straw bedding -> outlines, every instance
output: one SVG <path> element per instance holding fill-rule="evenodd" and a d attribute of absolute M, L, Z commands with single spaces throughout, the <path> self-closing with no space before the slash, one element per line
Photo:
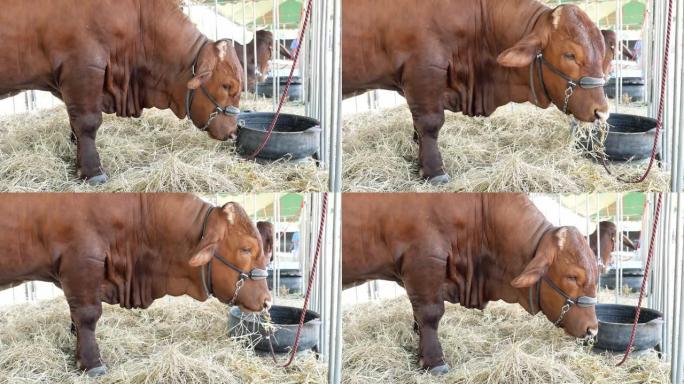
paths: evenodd
<path fill-rule="evenodd" d="M 347 309 L 344 315 L 344 383 L 508 383 L 604 383 L 669 383 L 669 366 L 652 355 L 631 358 L 621 367 L 614 367 L 621 357 L 595 354 L 556 328 L 542 314 L 532 317 L 519 306 L 498 302 L 492 303 L 483 311 L 465 309 L 458 305 L 447 304 L 446 312 L 440 324 L 439 335 L 451 371 L 446 376 L 436 377 L 420 372 L 416 358 L 418 337 L 413 332 L 411 306 L 406 296 L 389 300 L 356 305 Z"/>
<path fill-rule="evenodd" d="M 313 161 L 296 164 L 283 161 L 263 165 L 245 160 L 235 153 L 234 141 L 222 142 L 214 140 L 185 120 L 179 120 L 169 111 L 147 110 L 140 119 L 118 118 L 112 115 L 104 115 L 104 121 L 98 132 L 97 145 L 103 165 L 110 179 L 102 186 L 92 187 L 76 178 L 75 163 L 75 145 L 71 143 L 69 122 L 64 106 L 49 110 L 0 117 L 0 192 L 35 191 L 169 191 L 242 193 L 252 191 L 319 191 L 327 189 L 327 173 L 317 167 Z M 262 111 L 272 111 L 271 99 L 254 100 L 246 96 L 241 104 L 241 108 Z M 285 108 L 285 112 L 303 114 L 303 106 L 290 104 Z"/>
<path fill-rule="evenodd" d="M 96 380 L 90 379 L 77 370 L 74 356 L 75 338 L 70 332 L 70 319 L 67 304 L 63 298 L 32 304 L 19 305 L 0 310 L 0 383 L 25 383 L 34 382 L 57 383 L 263 383 L 324 383 L 328 370 L 312 356 L 298 357 L 289 369 L 276 368 L 270 357 L 259 356 L 243 342 L 228 337 L 228 307 L 213 299 L 204 304 L 185 298 L 158 301 L 146 310 L 128 310 L 105 304 L 103 316 L 98 323 L 97 340 L 110 373 Z"/>
<path fill-rule="evenodd" d="M 447 112 L 445 125 L 440 133 L 439 142 L 447 172 L 452 180 L 447 186 L 435 187 L 418 177 L 418 147 L 413 140 L 413 126 L 410 111 L 406 106 L 345 116 L 343 148 L 344 154 L 344 188 L 349 191 L 446 191 L 570 193 L 632 191 L 669 191 L 669 174 L 656 168 L 647 180 L 640 184 L 625 184 L 608 175 L 601 165 L 584 156 L 584 152 L 577 148 L 568 118 L 555 108 L 542 110 L 526 105 L 502 107 L 490 118 L 474 118 Z M 632 177 L 642 174 L 646 167 L 643 163 L 611 165 L 615 173 Z"/>

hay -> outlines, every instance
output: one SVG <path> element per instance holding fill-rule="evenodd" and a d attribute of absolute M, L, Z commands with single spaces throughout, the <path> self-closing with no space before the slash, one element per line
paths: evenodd
<path fill-rule="evenodd" d="M 212 139 L 185 120 L 179 120 L 170 111 L 147 110 L 140 119 L 118 118 L 112 115 L 104 115 L 104 121 L 98 132 L 97 145 L 103 165 L 110 179 L 105 185 L 92 187 L 76 178 L 75 163 L 75 145 L 70 142 L 70 126 L 64 106 L 39 112 L 0 117 L 0 192 L 39 191 L 77 191 L 92 192 L 115 191 L 142 191 L 205 192 L 218 191 L 228 193 L 292 191 L 327 191 L 327 172 L 318 168 L 312 160 L 297 164 L 284 161 L 262 165 L 245 160 L 235 153 L 234 142 L 220 142 Z M 249 96 L 241 105 L 243 109 L 271 111 L 272 103 L 270 99 L 253 100 Z M 284 112 L 303 114 L 303 106 L 289 104 Z"/>
<path fill-rule="evenodd" d="M 447 362 L 451 368 L 450 373 L 442 377 L 434 377 L 419 370 L 416 356 L 418 337 L 412 330 L 413 319 L 410 302 L 404 297 L 372 303 L 360 304 L 347 309 L 344 314 L 344 383 L 508 383 L 618 383 L 625 384 L 669 382 L 669 366 L 652 355 L 631 358 L 621 367 L 614 367 L 621 357 L 595 354 L 556 328 L 542 315 L 532 317 L 519 306 L 498 302 L 492 303 L 483 311 L 465 309 L 458 305 L 447 304 L 447 310 L 440 324 L 439 334 Z"/>
<path fill-rule="evenodd" d="M 285 384 L 290 383 L 320 383 L 325 381 L 328 369 L 311 355 L 297 358 L 289 369 L 276 368 L 269 356 L 258 356 L 244 342 L 229 338 L 227 307 L 215 300 L 201 303 L 185 298 L 158 301 L 147 310 L 128 310 L 106 304 L 97 328 L 97 337 L 103 358 L 110 372 L 96 381 L 88 379 L 77 370 L 74 354 L 75 338 L 70 332 L 70 319 L 67 305 L 63 297 L 35 304 L 18 305 L 0 311 L 0 383 L 44 382 L 51 383 L 243 383 L 257 382 Z"/>
<path fill-rule="evenodd" d="M 441 191 L 573 193 L 635 191 L 669 191 L 669 174 L 656 168 L 646 181 L 640 184 L 625 184 L 608 175 L 601 165 L 585 157 L 581 150 L 577 149 L 568 118 L 555 108 L 542 110 L 528 106 L 517 106 L 512 113 L 510 107 L 500 108 L 491 118 L 474 118 L 447 112 L 445 124 L 440 134 L 439 145 L 443 155 L 446 170 L 453 180 L 447 186 L 435 187 L 418 177 L 418 147 L 413 141 L 413 125 L 409 109 L 404 106 L 391 109 L 345 116 L 343 148 L 344 156 L 344 189 L 350 191 Z M 628 176 L 641 175 L 645 169 L 645 163 L 610 165 L 613 172 Z"/>

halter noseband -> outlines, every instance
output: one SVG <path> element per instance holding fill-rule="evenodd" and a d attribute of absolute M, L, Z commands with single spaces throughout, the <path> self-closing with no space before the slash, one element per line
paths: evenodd
<path fill-rule="evenodd" d="M 544 282 L 556 292 L 565 299 L 565 302 L 561 309 L 559 317 L 554 323 L 556 327 L 560 326 L 566 313 L 570 310 L 573 305 L 584 308 L 592 307 L 597 304 L 597 298 L 593 297 L 583 296 L 572 298 L 559 287 L 544 275 L 538 281 L 534 286 L 536 288 L 537 304 L 539 310 L 542 310 L 541 305 L 541 296 L 540 294 L 542 281 Z M 537 313 L 533 297 L 533 287 L 529 286 L 529 301 L 531 314 Z"/>
<path fill-rule="evenodd" d="M 235 292 L 229 304 L 231 306 L 235 304 L 240 290 L 244 284 L 245 280 L 249 279 L 254 281 L 263 280 L 268 277 L 268 271 L 262 269 L 254 268 L 247 273 L 243 271 L 238 267 L 227 260 L 215 251 L 212 258 L 201 270 L 203 288 L 208 298 L 209 297 L 214 296 L 211 274 L 213 257 L 215 258 L 225 265 L 239 274 L 239 278 L 236 283 Z M 204 218 L 200 240 L 200 241 L 204 239 L 209 216 L 216 207 L 210 207 L 207 211 Z"/>
<path fill-rule="evenodd" d="M 198 127 L 202 131 L 206 131 L 209 127 L 210 123 L 220 114 L 223 114 L 227 116 L 236 116 L 240 114 L 240 109 L 232 105 L 228 105 L 224 107 L 221 107 L 214 97 L 210 94 L 204 85 L 200 85 L 200 89 L 210 102 L 214 105 L 215 109 L 210 115 L 206 123 L 203 127 Z M 186 94 L 186 115 L 191 122 L 193 121 L 191 114 L 191 106 L 194 99 L 195 92 L 196 90 L 188 88 Z M 199 57 L 207 42 L 205 42 L 200 49 L 192 64 L 191 71 L 193 77 L 196 76 L 196 67 Z"/>
<path fill-rule="evenodd" d="M 534 75 L 536 70 L 539 83 L 543 91 L 545 96 L 549 101 L 553 101 L 548 92 L 543 77 L 543 66 L 546 66 L 551 72 L 567 81 L 567 86 L 564 99 L 563 113 L 568 114 L 568 108 L 570 99 L 574 93 L 575 89 L 578 87 L 582 89 L 594 89 L 606 86 L 606 79 L 602 77 L 598 77 L 584 76 L 577 80 L 570 77 L 545 59 L 541 50 L 539 50 L 534 60 L 530 65 L 530 88 L 534 99 L 535 105 L 539 105 L 539 99 L 536 92 Z"/>

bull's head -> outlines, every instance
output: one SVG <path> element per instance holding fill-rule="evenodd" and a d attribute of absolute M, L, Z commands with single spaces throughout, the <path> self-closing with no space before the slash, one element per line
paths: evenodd
<path fill-rule="evenodd" d="M 189 263 L 191 267 L 205 268 L 204 284 L 209 286 L 209 293 L 213 293 L 221 302 L 239 305 L 245 311 L 257 312 L 270 306 L 271 300 L 265 276 L 266 270 L 269 262 L 264 254 L 259 233 L 247 214 L 237 203 L 228 203 L 219 209 L 215 209 L 208 214 L 204 231 L 203 238 Z"/>
<path fill-rule="evenodd" d="M 541 16 L 532 32 L 523 38 L 512 47 L 502 52 L 497 60 L 500 65 L 513 68 L 525 68 L 533 65 L 536 73 L 530 80 L 532 89 L 541 89 L 540 94 L 548 94 L 549 100 L 562 110 L 567 107 L 567 111 L 581 121 L 590 122 L 607 119 L 609 107 L 601 82 L 608 69 L 604 60 L 606 47 L 600 30 L 580 8 L 574 5 L 563 5 Z M 569 78 L 577 85 L 573 90 L 574 95 L 565 100 L 569 88 Z M 541 57 L 544 64 L 534 65 Z M 542 75 L 539 82 L 539 70 Z"/>
<path fill-rule="evenodd" d="M 262 246 L 264 250 L 264 253 L 272 262 L 273 258 L 273 254 L 274 232 L 274 228 L 272 223 L 265 221 L 258 221 L 257 224 L 257 228 L 261 236 L 262 240 Z"/>
<path fill-rule="evenodd" d="M 599 223 L 599 229 L 590 235 L 590 245 L 594 254 L 601 257 L 601 272 L 604 273 L 609 265 L 613 263 L 612 253 L 616 248 L 616 242 L 618 239 L 618 233 L 616 225 L 612 222 L 608 221 L 603 221 Z M 619 234 L 620 239 L 625 247 L 633 250 L 637 249 L 635 245 L 624 232 Z M 599 232 L 601 234 L 598 243 L 596 238 Z M 600 246 L 600 253 L 598 253 L 599 249 Z"/>
<path fill-rule="evenodd" d="M 242 87 L 241 81 L 242 75 L 242 67 L 239 61 L 235 50 L 230 41 L 222 40 L 214 43 L 206 43 L 199 53 L 194 68 L 194 77 L 187 83 L 188 93 L 186 104 L 188 116 L 199 129 L 206 130 L 211 137 L 218 140 L 225 140 L 236 137 L 237 127 L 237 117 Z"/>
<path fill-rule="evenodd" d="M 597 291 L 598 273 L 597 262 L 583 235 L 575 227 L 561 227 L 550 230 L 542 237 L 534 257 L 525 268 L 523 272 L 511 282 L 513 287 L 526 290 L 526 296 L 531 298 L 530 307 L 537 306 L 549 320 L 564 328 L 567 334 L 577 337 L 593 336 L 597 333 L 598 325 L 594 304 Z M 568 300 L 574 300 L 575 304 L 569 304 Z"/>
<path fill-rule="evenodd" d="M 255 33 L 255 39 L 257 43 L 257 58 L 258 74 L 257 72 L 258 81 L 261 82 L 265 80 L 270 69 L 270 62 L 273 57 L 273 52 L 274 36 L 270 31 L 260 30 Z M 284 46 L 281 43 L 278 48 L 281 56 L 292 61 L 293 56 L 289 50 Z M 247 49 L 253 49 L 252 47 Z"/>

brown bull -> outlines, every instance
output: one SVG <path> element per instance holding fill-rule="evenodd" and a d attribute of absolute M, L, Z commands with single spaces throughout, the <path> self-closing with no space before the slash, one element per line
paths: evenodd
<path fill-rule="evenodd" d="M 598 275 L 596 260 L 585 239 L 575 227 L 553 227 L 525 195 L 515 194 L 345 194 L 342 201 L 343 245 L 343 286 L 347 288 L 371 280 L 379 279 L 397 282 L 405 288 L 413 308 L 416 329 L 420 334 L 419 356 L 421 367 L 439 374 L 447 370 L 437 332 L 438 324 L 444 312 L 444 300 L 470 308 L 483 309 L 489 301 L 502 300 L 509 303 L 518 303 L 533 315 L 540 311 L 550 320 L 576 338 L 596 335 L 598 325 L 594 308 Z M 566 313 L 561 309 L 569 303 Z"/>
<path fill-rule="evenodd" d="M 94 185 L 107 181 L 95 144 L 96 133 L 102 122 L 102 112 L 125 117 L 139 117 L 145 108 L 171 109 L 178 118 L 190 118 L 194 124 L 215 139 L 226 140 L 236 134 L 241 88 L 242 68 L 230 41 L 211 42 L 183 15 L 177 0 L 128 0 L 108 1 L 86 0 L 41 0 L 29 3 L 23 0 L 4 0 L 0 15 L 0 98 L 13 95 L 23 90 L 47 90 L 65 102 L 77 148 L 76 166 L 79 176 Z"/>
<path fill-rule="evenodd" d="M 374 89 L 394 90 L 405 96 L 412 115 L 419 147 L 420 174 L 434 183 L 443 183 L 448 181 L 437 144 L 438 134 L 444 122 L 444 109 L 470 116 L 489 115 L 499 107 L 510 102 L 532 102 L 545 109 L 552 103 L 583 121 L 605 120 L 608 116 L 608 103 L 601 86 L 605 83 L 605 45 L 600 30 L 578 6 L 565 5 L 552 9 L 535 0 L 444 0 L 427 2 L 415 0 L 345 0 L 343 6 L 343 95 L 348 96 Z M 574 95 L 566 99 L 566 94 L 572 87 Z M 578 86 L 571 87 L 570 79 Z"/>
<path fill-rule="evenodd" d="M 95 337 L 96 324 L 102 313 L 101 303 L 118 304 L 126 308 L 147 308 L 155 300 L 167 295 L 176 296 L 187 295 L 202 302 L 214 294 L 222 303 L 236 304 L 247 311 L 260 311 L 271 304 L 265 277 L 268 261 L 263 252 L 259 233 L 243 209 L 236 202 L 215 208 L 190 194 L 13 194 L 0 197 L 0 235 L 0 286 L 5 288 L 27 281 L 37 280 L 51 282 L 64 291 L 77 337 L 76 356 L 79 368 L 91 375 L 99 375 L 106 372 Z"/>
<path fill-rule="evenodd" d="M 262 240 L 262 246 L 265 254 L 267 258 L 268 257 L 270 261 L 273 261 L 273 255 L 274 233 L 274 227 L 272 223 L 265 221 L 258 221 L 257 224 L 257 228 L 261 236 Z"/>
<path fill-rule="evenodd" d="M 602 221 L 594 232 L 589 237 L 589 243 L 592 250 L 600 259 L 600 266 L 601 272 L 605 272 L 606 268 L 613 263 L 612 253 L 615 249 L 616 241 L 618 234 L 616 225 L 614 223 L 607 221 Z M 628 248 L 633 250 L 637 249 L 635 245 L 626 234 L 622 233 L 621 238 L 623 245 Z M 599 235 L 600 233 L 600 239 L 598 242 Z M 599 251 L 599 243 L 600 245 L 600 254 Z"/>
<path fill-rule="evenodd" d="M 248 77 L 246 82 L 243 82 L 249 91 L 255 91 L 257 82 L 264 82 L 270 69 L 269 63 L 272 57 L 274 38 L 271 32 L 264 30 L 260 30 L 255 33 L 254 39 L 246 45 L 247 66 L 247 73 Z M 235 48 L 239 60 L 244 69 L 245 66 L 244 62 L 245 56 L 244 48 L 240 43 L 235 43 Z M 282 57 L 289 59 L 293 58 L 291 52 L 281 44 L 279 47 L 279 51 Z M 255 40 L 256 42 L 256 66 L 255 63 Z"/>

